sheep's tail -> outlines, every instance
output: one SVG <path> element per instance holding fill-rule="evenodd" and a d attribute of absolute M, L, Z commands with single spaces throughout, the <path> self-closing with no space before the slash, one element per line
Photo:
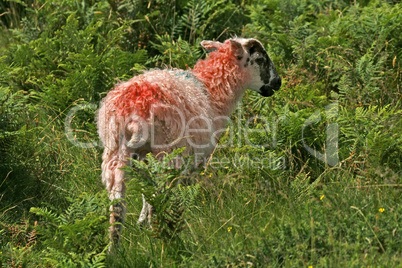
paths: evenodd
<path fill-rule="evenodd" d="M 98 129 L 98 133 L 103 144 L 104 150 L 102 158 L 102 180 L 110 194 L 121 180 L 124 174 L 124 172 L 120 170 L 127 162 L 127 158 L 129 156 L 124 148 L 124 122 L 114 114 L 112 107 L 108 107 L 107 102 L 103 102 L 101 107 L 98 112 L 97 119 Z"/>

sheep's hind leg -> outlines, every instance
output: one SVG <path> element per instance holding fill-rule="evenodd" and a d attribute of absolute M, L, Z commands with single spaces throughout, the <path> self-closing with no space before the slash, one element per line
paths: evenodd
<path fill-rule="evenodd" d="M 109 231 L 110 239 L 112 243 L 109 248 L 110 252 L 114 247 L 119 245 L 123 227 L 126 211 L 126 204 L 124 200 L 125 196 L 125 184 L 123 180 L 120 184 L 116 185 L 115 186 L 110 195 L 110 200 L 114 200 L 118 199 L 119 201 L 117 203 L 110 206 L 110 226 Z"/>
<path fill-rule="evenodd" d="M 119 244 L 124 222 L 126 211 L 126 205 L 124 200 L 126 188 L 124 176 L 124 171 L 120 170 L 127 164 L 127 153 L 124 149 L 123 152 L 113 156 L 111 160 L 105 164 L 105 170 L 104 174 L 105 176 L 107 189 L 109 190 L 109 198 L 111 201 L 115 200 L 118 202 L 110 206 L 110 226 L 109 230 L 110 238 L 112 243 L 108 251 L 112 251 L 113 248 Z"/>
<path fill-rule="evenodd" d="M 116 204 L 110 206 L 110 210 L 111 212 L 110 217 L 110 221 L 111 225 L 109 230 L 110 238 L 112 242 L 115 246 L 119 244 L 122 231 L 123 227 L 126 210 L 126 206 L 125 202 L 121 201 Z"/>

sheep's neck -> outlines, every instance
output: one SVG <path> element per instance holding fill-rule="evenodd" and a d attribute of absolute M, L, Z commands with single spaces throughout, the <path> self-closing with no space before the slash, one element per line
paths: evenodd
<path fill-rule="evenodd" d="M 235 63 L 235 59 L 231 55 L 215 52 L 210 55 L 208 59 L 199 61 L 194 67 L 193 72 L 198 79 L 204 83 L 209 93 L 209 96 L 216 116 L 230 116 L 236 104 L 244 92 L 244 81 L 246 77 L 245 73 L 239 70 L 239 66 Z"/>

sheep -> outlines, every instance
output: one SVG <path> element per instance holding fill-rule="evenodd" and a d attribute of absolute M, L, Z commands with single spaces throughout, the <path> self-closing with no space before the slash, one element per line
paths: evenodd
<path fill-rule="evenodd" d="M 129 80 L 116 85 L 101 102 L 101 106 L 97 114 L 98 133 L 105 149 L 102 156 L 102 181 L 108 190 L 110 200 L 125 199 L 125 185 L 124 172 L 120 169 L 128 164 L 129 158 L 135 153 L 140 159 L 145 157 L 148 152 L 157 155 L 161 152 L 170 152 L 176 148 L 187 147 L 183 154 L 201 156 L 206 158 L 210 156 L 233 110 L 247 88 L 257 91 L 263 96 L 270 96 L 281 87 L 281 79 L 273 63 L 269 57 L 260 41 L 252 38 L 248 39 L 235 37 L 224 42 L 210 41 L 205 40 L 200 43 L 209 53 L 209 57 L 196 63 L 193 69 L 184 70 L 178 69 L 156 69 L 148 71 Z M 113 243 L 119 242 L 126 209 L 123 201 L 110 207 L 110 237 Z M 144 203 L 138 223 L 142 223 L 151 217 L 151 206 L 143 199 Z"/>

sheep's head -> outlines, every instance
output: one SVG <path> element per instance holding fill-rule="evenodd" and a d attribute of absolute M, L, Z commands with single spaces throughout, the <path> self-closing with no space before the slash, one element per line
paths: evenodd
<path fill-rule="evenodd" d="M 202 41 L 201 44 L 208 52 L 218 50 L 224 45 L 230 45 L 230 52 L 235 58 L 240 69 L 248 73 L 250 78 L 245 85 L 246 88 L 249 88 L 258 92 L 265 97 L 273 95 L 275 91 L 279 89 L 281 85 L 281 79 L 273 63 L 267 54 L 262 44 L 256 39 L 235 38 L 227 40 L 224 44 L 216 41 Z"/>

